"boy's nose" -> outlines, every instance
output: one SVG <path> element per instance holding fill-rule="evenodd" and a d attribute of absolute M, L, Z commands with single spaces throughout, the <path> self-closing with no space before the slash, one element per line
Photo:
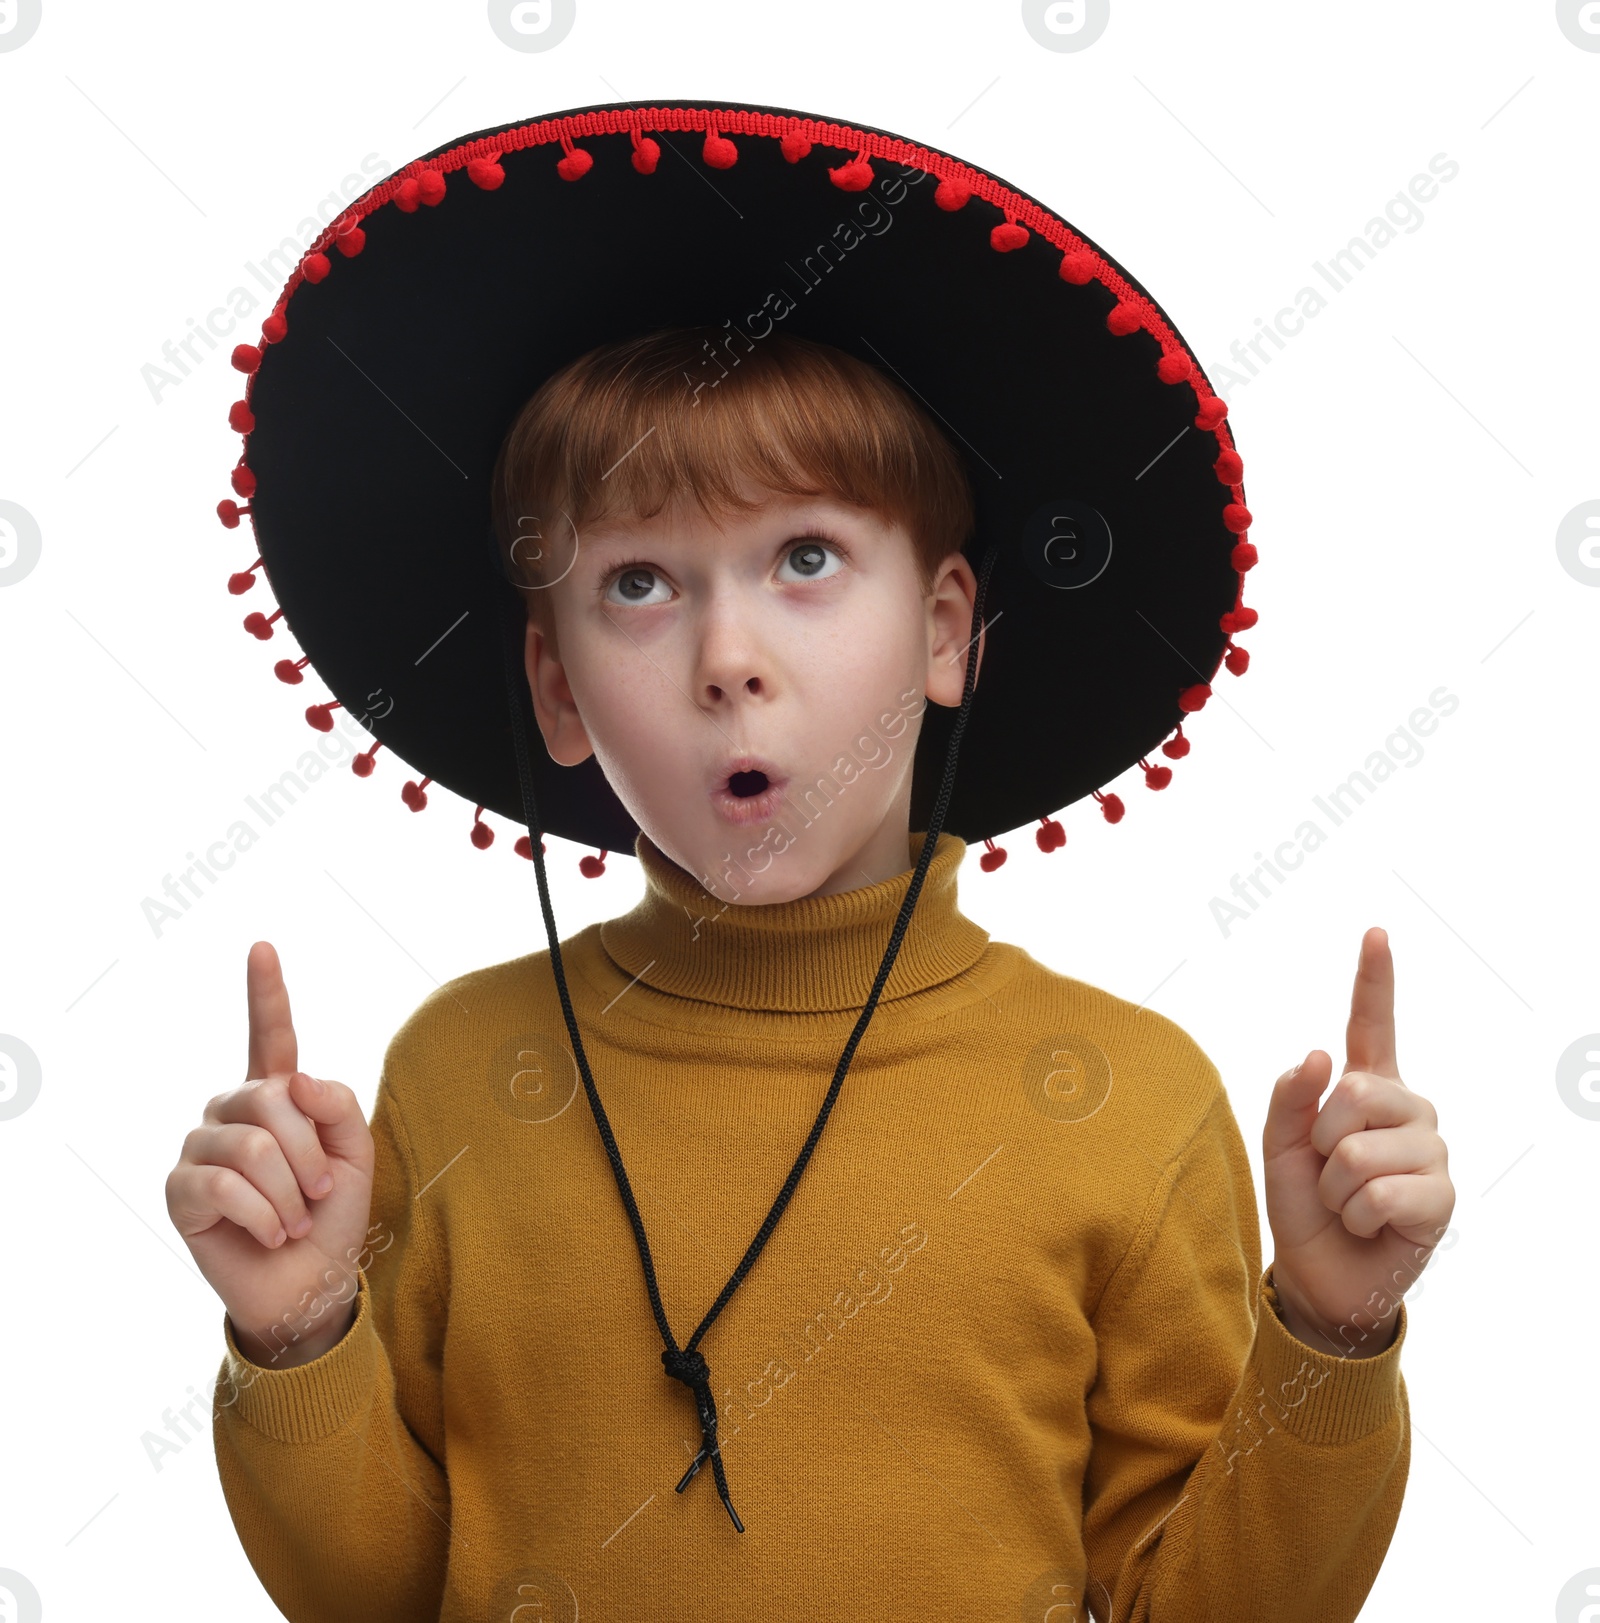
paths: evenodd
<path fill-rule="evenodd" d="M 702 623 L 698 651 L 698 681 L 704 703 L 719 705 L 766 696 L 771 692 L 771 674 L 768 662 L 748 626 L 732 605 L 725 605 L 709 613 Z"/>

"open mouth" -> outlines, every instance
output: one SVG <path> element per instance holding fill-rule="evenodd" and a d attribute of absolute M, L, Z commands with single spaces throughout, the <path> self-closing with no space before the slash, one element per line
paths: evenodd
<path fill-rule="evenodd" d="M 783 802 L 783 791 L 788 780 L 772 763 L 759 762 L 747 757 L 741 759 L 723 773 L 710 793 L 714 807 L 725 820 L 740 826 L 771 819 Z"/>

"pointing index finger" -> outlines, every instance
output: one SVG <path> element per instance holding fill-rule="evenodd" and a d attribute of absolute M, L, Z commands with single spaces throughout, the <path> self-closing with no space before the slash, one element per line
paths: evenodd
<path fill-rule="evenodd" d="M 277 953 L 270 943 L 262 941 L 253 945 L 247 957 L 247 998 L 249 1014 L 249 1048 L 247 1081 L 293 1073 L 298 1067 L 297 1042 L 292 1022 L 289 1000 Z"/>
<path fill-rule="evenodd" d="M 1346 1070 L 1360 1070 L 1399 1080 L 1395 1048 L 1393 960 L 1386 931 L 1374 926 L 1363 935 L 1346 1037 Z"/>

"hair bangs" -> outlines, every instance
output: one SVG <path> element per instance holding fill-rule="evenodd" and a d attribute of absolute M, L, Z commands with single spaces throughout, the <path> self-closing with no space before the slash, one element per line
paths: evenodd
<path fill-rule="evenodd" d="M 899 386 L 871 365 L 831 346 L 780 333 L 758 341 L 717 328 L 672 328 L 594 348 L 551 376 L 520 410 L 499 451 L 493 477 L 493 520 L 509 578 L 530 589 L 545 585 L 549 560 L 565 555 L 562 538 L 600 521 L 653 516 L 677 498 L 689 498 L 714 519 L 753 511 L 773 495 L 830 498 L 869 509 L 901 525 L 910 537 L 921 587 L 928 590 L 939 562 L 966 543 L 974 524 L 972 496 L 964 465 L 941 431 Z"/>

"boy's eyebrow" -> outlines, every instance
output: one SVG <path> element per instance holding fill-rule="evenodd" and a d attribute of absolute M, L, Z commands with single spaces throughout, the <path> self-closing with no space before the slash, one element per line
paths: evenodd
<path fill-rule="evenodd" d="M 802 533 L 811 526 L 819 524 L 826 528 L 845 527 L 865 533 L 871 533 L 885 522 L 881 515 L 873 511 L 835 500 L 815 498 L 787 510 L 782 524 L 793 534 Z"/>
<path fill-rule="evenodd" d="M 688 537 L 682 532 L 657 532 L 647 541 L 641 540 L 627 528 L 627 519 L 606 519 L 599 531 L 580 529 L 580 552 L 589 555 L 591 563 L 613 552 L 618 553 L 640 547 L 680 547 L 687 543 Z M 816 523 L 831 524 L 863 517 L 846 504 L 809 499 L 787 511 L 782 521 L 783 527 L 797 534 Z"/>
<path fill-rule="evenodd" d="M 658 544 L 673 545 L 671 538 L 658 535 L 645 542 L 627 527 L 626 521 L 608 519 L 600 530 L 586 526 L 578 526 L 579 563 L 592 565 L 609 557 L 644 546 L 654 547 Z"/>

